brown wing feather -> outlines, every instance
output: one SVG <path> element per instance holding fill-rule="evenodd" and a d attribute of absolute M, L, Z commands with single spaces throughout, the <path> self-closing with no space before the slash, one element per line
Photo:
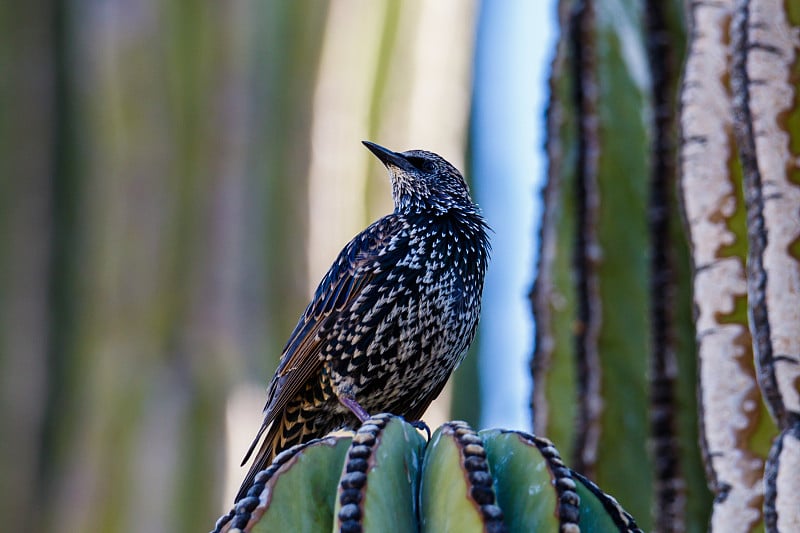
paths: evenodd
<path fill-rule="evenodd" d="M 304 419 L 301 406 L 306 402 L 313 402 L 314 391 L 307 388 L 294 399 L 293 406 L 288 407 L 287 411 L 294 411 L 294 415 L 289 420 L 285 412 L 271 424 L 250 468 L 241 485 L 235 500 L 235 502 L 246 496 L 252 485 L 257 474 L 269 466 L 277 450 L 282 451 L 293 445 L 315 438 L 335 429 L 335 422 L 318 418 Z M 285 442 L 287 438 L 291 438 L 290 442 Z M 291 437 L 287 434 L 291 433 Z"/>
<path fill-rule="evenodd" d="M 324 328 L 330 318 L 354 302 L 375 275 L 375 259 L 379 250 L 404 228 L 401 221 L 393 214 L 378 221 L 357 236 L 344 248 L 319 285 L 311 302 L 300 319 L 283 351 L 280 362 L 269 388 L 263 423 L 243 460 L 242 466 L 248 461 L 265 431 L 291 401 L 322 368 L 320 354 L 325 338 Z"/>

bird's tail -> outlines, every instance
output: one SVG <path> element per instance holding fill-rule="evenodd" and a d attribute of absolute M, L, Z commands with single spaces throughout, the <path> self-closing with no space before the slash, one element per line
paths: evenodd
<path fill-rule="evenodd" d="M 315 438 L 322 437 L 339 426 L 331 416 L 326 416 L 314 409 L 309 409 L 309 405 L 301 400 L 289 405 L 281 417 L 270 425 L 246 476 L 237 494 L 235 501 L 239 500 L 245 496 L 250 488 L 256 475 L 261 471 L 267 468 L 279 453 L 295 445 L 307 442 Z M 262 427 L 244 461 L 246 462 L 267 426 Z"/>
<path fill-rule="evenodd" d="M 246 495 L 252 484 L 257 473 L 267 468 L 277 454 L 281 451 L 280 446 L 280 438 L 283 432 L 282 429 L 286 422 L 285 418 L 271 424 L 270 428 L 260 447 L 236 496 L 235 501 L 238 501 Z M 262 427 L 245 459 L 245 463 L 260 438 L 265 428 Z"/>

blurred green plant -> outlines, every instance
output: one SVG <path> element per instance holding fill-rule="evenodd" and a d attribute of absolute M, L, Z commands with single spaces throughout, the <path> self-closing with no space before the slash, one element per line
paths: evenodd
<path fill-rule="evenodd" d="M 221 3 L 36 0 L 19 5 L 0 4 L 0 249 L 0 422 L 5 438 L 0 454 L 0 522 L 9 530 L 82 531 L 199 531 L 213 518 L 224 495 L 226 435 L 250 432 L 230 406 L 251 383 L 264 384 L 277 364 L 276 357 L 321 274 L 345 241 L 391 207 L 388 181 L 358 142 L 377 137 L 393 147 L 433 147 L 463 162 L 469 95 L 454 100 L 453 92 L 469 86 L 473 5 L 467 1 L 455 12 L 442 11 L 440 2 L 317 0 Z M 262 398 L 247 406 L 257 420 Z M 427 108 L 437 109 L 437 121 L 426 121 Z"/>

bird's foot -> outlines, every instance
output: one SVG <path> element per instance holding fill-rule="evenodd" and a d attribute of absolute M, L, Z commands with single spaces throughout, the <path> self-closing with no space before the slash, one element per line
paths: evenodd
<path fill-rule="evenodd" d="M 369 419 L 370 417 L 369 413 L 353 398 L 349 396 L 339 396 L 339 401 L 352 412 L 362 423 Z"/>
<path fill-rule="evenodd" d="M 427 440 L 431 440 L 431 431 L 429 427 L 425 422 L 421 420 L 411 421 L 410 420 L 409 424 L 416 429 L 425 431 L 427 436 Z"/>

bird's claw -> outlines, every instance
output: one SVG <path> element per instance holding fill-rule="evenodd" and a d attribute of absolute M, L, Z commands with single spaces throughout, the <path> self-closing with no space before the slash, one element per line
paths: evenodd
<path fill-rule="evenodd" d="M 369 413 L 353 398 L 348 396 L 340 396 L 339 401 L 353 413 L 359 420 L 362 423 L 366 422 L 370 417 Z"/>

